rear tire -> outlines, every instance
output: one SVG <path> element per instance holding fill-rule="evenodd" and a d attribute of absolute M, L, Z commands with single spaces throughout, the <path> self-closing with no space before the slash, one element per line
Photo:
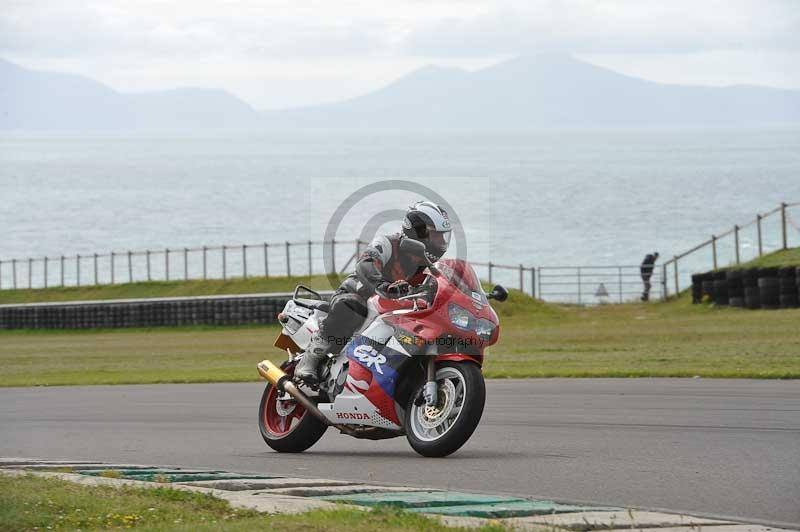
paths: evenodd
<path fill-rule="evenodd" d="M 423 381 L 410 396 L 406 406 L 405 428 L 408 441 L 412 448 L 423 457 L 444 457 L 458 450 L 471 437 L 481 418 L 485 402 L 485 383 L 479 366 L 471 362 L 445 362 L 438 365 L 436 377 L 439 388 L 439 413 L 432 416 L 428 415 L 425 404 L 417 407 L 414 403 L 421 392 Z M 457 409 L 456 414 L 450 414 Z"/>
<path fill-rule="evenodd" d="M 259 427 L 262 437 L 267 445 L 277 452 L 296 453 L 303 452 L 315 444 L 325 433 L 327 426 L 294 401 L 278 401 L 279 392 L 268 382 L 262 395 L 259 408 Z M 287 368 L 285 363 L 282 367 L 288 374 L 293 373 L 293 368 Z"/>

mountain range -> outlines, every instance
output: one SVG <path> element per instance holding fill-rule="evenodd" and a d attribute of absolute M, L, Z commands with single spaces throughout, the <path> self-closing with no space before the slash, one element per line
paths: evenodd
<path fill-rule="evenodd" d="M 298 108 L 261 112 L 223 89 L 191 88 L 124 94 L 92 79 L 76 75 L 31 70 L 0 59 L 0 130 L 43 131 L 248 129 L 324 128 L 329 129 L 369 128 L 384 129 L 503 129 L 593 127 L 665 127 L 698 126 L 729 127 L 787 125 L 800 125 L 800 91 L 754 86 L 713 87 L 663 84 L 631 77 L 563 55 L 547 54 L 521 57 L 475 71 L 429 66 L 418 69 L 378 90 L 342 102 Z"/>

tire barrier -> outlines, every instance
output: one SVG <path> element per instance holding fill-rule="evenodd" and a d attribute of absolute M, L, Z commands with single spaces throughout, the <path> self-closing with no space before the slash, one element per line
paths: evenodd
<path fill-rule="evenodd" d="M 703 301 L 706 297 L 713 302 L 714 294 L 714 281 L 713 272 L 708 272 L 702 275 L 701 288 L 701 301 Z"/>
<path fill-rule="evenodd" d="M 743 280 L 745 304 L 746 308 L 751 309 L 757 309 L 761 308 L 760 295 L 758 285 L 758 268 L 750 268 L 743 271 Z"/>
<path fill-rule="evenodd" d="M 0 329 L 84 329 L 207 325 L 224 326 L 277 323 L 277 315 L 292 296 L 289 294 L 263 294 L 236 296 L 218 296 L 77 302 L 28 304 L 24 305 L 0 305 Z M 330 298 L 329 293 L 323 297 Z"/>
<path fill-rule="evenodd" d="M 800 267 L 791 266 L 789 267 L 770 267 L 737 269 L 722 271 L 715 271 L 692 275 L 692 302 L 695 304 L 712 301 L 717 305 L 728 305 L 741 308 L 756 309 L 800 308 Z"/>
<path fill-rule="evenodd" d="M 729 305 L 732 306 L 741 308 L 745 307 L 743 276 L 743 270 L 731 270 L 726 273 L 729 301 Z"/>
<path fill-rule="evenodd" d="M 797 268 L 793 267 L 785 267 L 779 269 L 778 273 L 779 287 L 779 306 L 782 308 L 797 308 L 800 304 L 800 296 L 796 276 Z"/>
<path fill-rule="evenodd" d="M 780 307 L 779 302 L 779 293 L 778 268 L 768 267 L 770 268 L 760 268 L 759 273 L 758 283 L 761 302 L 761 308 L 768 309 L 776 309 Z"/>
<path fill-rule="evenodd" d="M 692 282 L 692 286 L 691 290 L 692 298 L 692 303 L 695 304 L 701 303 L 702 299 L 702 279 L 704 274 L 694 274 L 691 276 Z"/>
<path fill-rule="evenodd" d="M 729 305 L 729 297 L 727 277 L 726 271 L 719 271 L 713 273 L 713 300 L 716 305 Z"/>

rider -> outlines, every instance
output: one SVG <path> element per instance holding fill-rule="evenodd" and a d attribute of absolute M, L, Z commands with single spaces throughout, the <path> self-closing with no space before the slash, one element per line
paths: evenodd
<path fill-rule="evenodd" d="M 401 253 L 399 244 L 405 237 L 425 243 L 425 254 L 430 262 L 436 262 L 447 250 L 451 234 L 451 225 L 446 211 L 431 201 L 419 201 L 408 209 L 403 220 L 402 233 L 376 237 L 361 254 L 352 273 L 346 278 L 332 296 L 330 303 L 330 310 L 296 368 L 294 374 L 296 378 L 312 383 L 318 380 L 318 367 L 330 351 L 338 352 L 363 322 L 367 315 L 366 299 L 376 293 L 389 298 L 400 297 L 407 294 L 411 286 L 417 286 L 424 281 L 424 259 Z"/>

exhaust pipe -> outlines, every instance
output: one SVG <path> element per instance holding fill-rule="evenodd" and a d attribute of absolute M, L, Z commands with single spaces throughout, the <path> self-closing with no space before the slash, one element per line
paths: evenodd
<path fill-rule="evenodd" d="M 280 391 L 288 393 L 290 395 L 308 411 L 325 424 L 329 426 L 335 426 L 302 391 L 298 389 L 287 374 L 281 369 L 269 360 L 264 360 L 257 365 L 258 373 Z"/>

